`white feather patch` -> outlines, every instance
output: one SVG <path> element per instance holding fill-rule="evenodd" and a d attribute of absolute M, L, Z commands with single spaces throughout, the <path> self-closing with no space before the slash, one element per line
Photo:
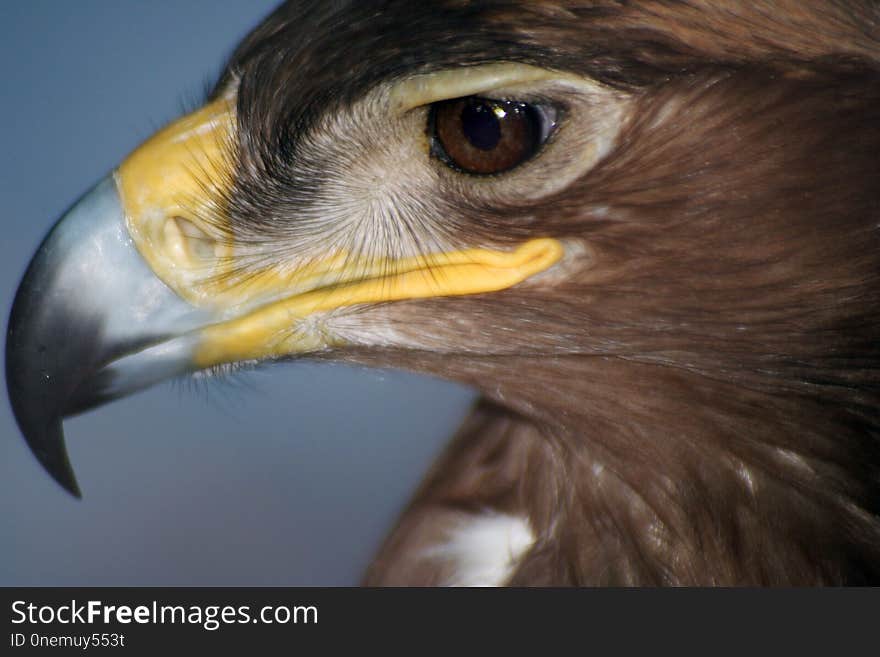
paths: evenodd
<path fill-rule="evenodd" d="M 481 515 L 474 515 L 462 520 L 449 530 L 447 541 L 430 548 L 425 556 L 450 563 L 452 572 L 445 584 L 449 586 L 499 586 L 505 583 L 522 557 L 534 543 L 535 538 L 527 520 L 519 516 L 487 511 Z"/>

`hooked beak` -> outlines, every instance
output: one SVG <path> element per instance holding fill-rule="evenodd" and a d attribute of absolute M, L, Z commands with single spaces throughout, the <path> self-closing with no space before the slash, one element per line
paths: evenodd
<path fill-rule="evenodd" d="M 63 419 L 173 377 L 229 362 L 278 358 L 341 345 L 340 341 L 311 319 L 344 307 L 396 300 L 479 293 L 504 289 L 552 266 L 563 256 L 562 244 L 552 239 L 533 239 L 508 252 L 479 248 L 393 259 L 360 259 L 343 252 L 324 253 L 300 263 L 272 263 L 243 277 L 235 277 L 236 243 L 216 199 L 227 198 L 234 176 L 235 113 L 230 99 L 219 99 L 169 125 L 133 152 L 116 171 L 81 198 L 51 230 L 31 262 L 17 292 L 8 325 L 6 360 L 8 393 L 18 425 L 38 460 L 58 483 L 75 496 L 81 495 L 64 446 Z M 208 205 L 221 220 L 210 224 L 201 221 Z"/>
<path fill-rule="evenodd" d="M 77 497 L 79 490 L 66 454 L 62 429 L 62 419 L 190 370 L 187 331 L 204 322 L 204 314 L 183 301 L 158 278 L 139 255 L 126 228 L 121 204 L 113 178 L 106 178 L 79 200 L 49 233 L 30 264 L 15 297 L 9 323 L 6 346 L 6 375 L 11 405 L 20 428 L 34 454 L 55 480 Z"/>
<path fill-rule="evenodd" d="M 181 214 L 180 197 L 193 195 L 193 187 L 201 183 L 188 172 L 194 167 L 205 167 L 216 159 L 232 119 L 228 101 L 220 100 L 170 125 L 132 153 L 114 173 L 97 184 L 67 211 L 47 235 L 28 267 L 17 292 L 9 320 L 6 345 L 6 373 L 9 398 L 18 425 L 37 459 L 60 485 L 79 498 L 80 492 L 66 453 L 61 420 L 160 382 L 196 370 L 192 357 L 198 329 L 217 320 L 215 309 L 201 308 L 188 301 L 158 276 L 144 254 L 152 235 L 143 236 L 144 230 Z M 174 244 L 167 240 L 158 246 L 172 251 Z M 218 172 L 208 171 L 214 178 L 224 178 Z"/>

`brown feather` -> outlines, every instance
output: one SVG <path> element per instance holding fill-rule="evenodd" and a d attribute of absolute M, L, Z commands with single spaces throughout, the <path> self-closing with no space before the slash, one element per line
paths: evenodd
<path fill-rule="evenodd" d="M 252 141 L 244 144 L 233 213 L 242 229 L 273 235 L 271 217 L 290 216 L 306 199 L 279 199 L 302 132 L 329 102 L 350 102 L 372 86 L 410 72 L 497 60 L 521 61 L 589 76 L 626 94 L 634 102 L 610 155 L 559 194 L 526 203 L 461 208 L 462 240 L 503 244 L 538 235 L 578 240 L 589 252 L 583 266 L 560 279 L 530 282 L 502 293 L 391 304 L 364 312 L 362 328 L 390 326 L 408 348 L 366 348 L 322 355 L 371 365 L 404 367 L 471 383 L 487 396 L 404 513 L 366 577 L 369 584 L 438 584 L 449 574 L 424 554 L 460 516 L 490 509 L 527 516 L 538 539 L 509 580 L 511 584 L 829 584 L 880 582 L 880 234 L 880 10 L 875 2 L 818 1 L 752 2 L 665 1 L 597 2 L 438 2 L 429 13 L 411 3 L 353 4 L 340 13 L 307 4 L 286 4 L 240 48 L 232 60 L 230 76 L 244 73 L 239 98 L 241 127 Z M 285 101 L 267 94 L 278 87 L 290 90 Z"/>

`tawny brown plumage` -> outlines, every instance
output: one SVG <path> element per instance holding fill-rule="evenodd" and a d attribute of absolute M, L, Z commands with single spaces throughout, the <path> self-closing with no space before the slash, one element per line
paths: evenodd
<path fill-rule="evenodd" d="M 361 361 L 399 364 L 474 383 L 492 399 L 478 409 L 426 482 L 366 576 L 369 584 L 435 583 L 448 574 L 419 555 L 461 516 L 494 509 L 528 516 L 539 538 L 511 577 L 510 584 L 807 584 L 875 581 L 878 573 L 877 316 L 878 123 L 877 6 L 861 3 L 688 3 L 595 4 L 581 22 L 566 16 L 556 25 L 532 31 L 547 43 L 569 28 L 560 48 L 607 48 L 638 74 L 615 81 L 637 87 L 638 103 L 612 155 L 570 188 L 531 211 L 543 231 L 566 236 L 577 230 L 592 250 L 594 266 L 537 299 L 511 290 L 491 299 L 438 299 L 408 315 L 396 309 L 401 331 L 431 336 L 443 350 L 501 343 L 519 354 L 434 358 L 430 353 L 364 355 Z M 430 318 L 463 317 L 470 334 Z"/>

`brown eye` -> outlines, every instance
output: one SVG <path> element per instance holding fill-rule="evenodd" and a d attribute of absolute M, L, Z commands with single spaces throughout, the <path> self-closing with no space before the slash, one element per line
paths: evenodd
<path fill-rule="evenodd" d="M 530 158 L 546 140 L 555 126 L 554 114 L 546 108 L 516 101 L 500 101 L 477 97 L 466 97 L 435 103 L 432 107 L 428 130 L 434 135 L 433 146 L 435 155 L 452 167 L 467 173 L 487 175 L 501 173 L 513 168 Z"/>

